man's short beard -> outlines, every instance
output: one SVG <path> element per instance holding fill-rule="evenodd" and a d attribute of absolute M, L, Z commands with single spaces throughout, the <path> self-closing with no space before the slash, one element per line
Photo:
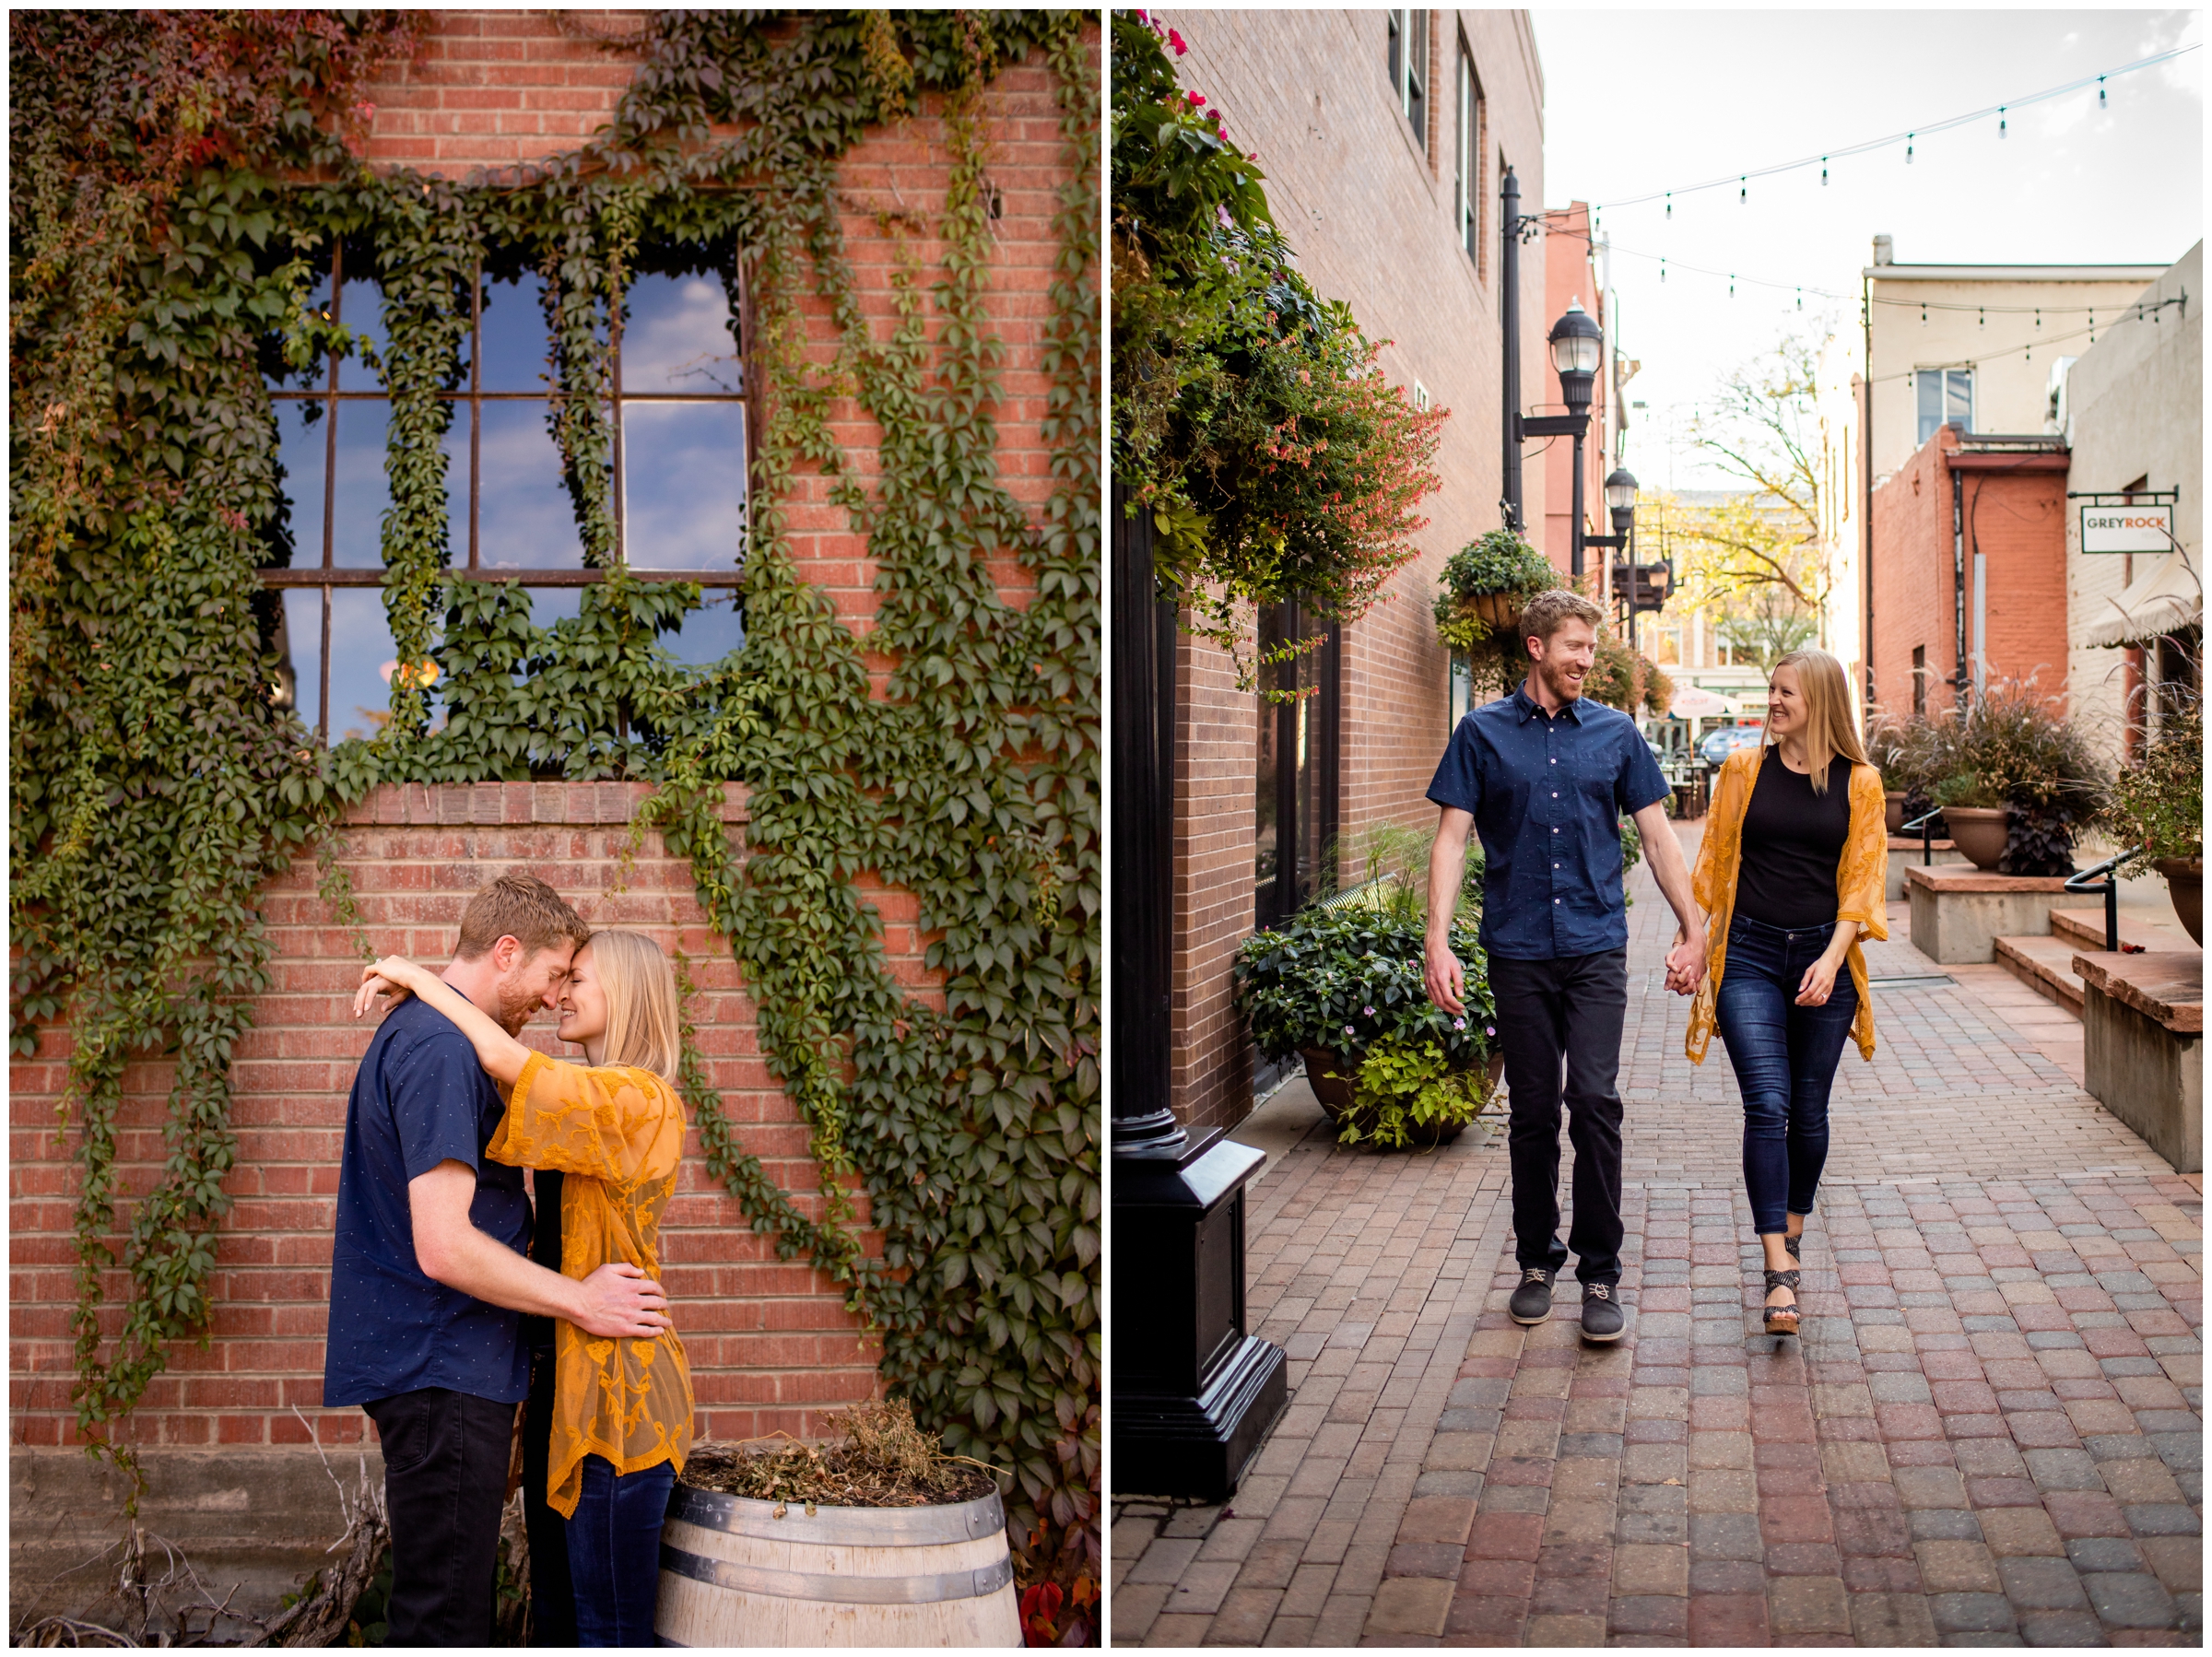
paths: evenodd
<path fill-rule="evenodd" d="M 1577 700 L 1582 693 L 1581 683 L 1567 677 L 1564 664 L 1556 664 L 1548 659 L 1535 663 L 1535 670 L 1547 687 L 1562 701 Z"/>
<path fill-rule="evenodd" d="M 518 1036 L 542 1004 L 542 997 L 525 991 L 518 981 L 501 981 L 495 988 L 499 1003 L 497 1020 L 511 1036 Z"/>

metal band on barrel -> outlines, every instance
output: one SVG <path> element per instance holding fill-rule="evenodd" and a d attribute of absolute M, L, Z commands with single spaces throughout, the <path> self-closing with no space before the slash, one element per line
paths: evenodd
<path fill-rule="evenodd" d="M 966 1503 L 886 1509 L 818 1507 L 811 1517 L 799 1503 L 784 1503 L 784 1517 L 775 1518 L 776 1503 L 700 1489 L 679 1481 L 674 1487 L 667 1517 L 723 1534 L 771 1541 L 804 1542 L 849 1546 L 922 1546 L 970 1541 L 1004 1530 L 1006 1519 L 996 1492 Z"/>
<path fill-rule="evenodd" d="M 663 1542 L 660 1556 L 661 1569 L 712 1586 L 777 1599 L 852 1604 L 924 1604 L 988 1596 L 1012 1582 L 1011 1558 L 977 1569 L 930 1576 L 895 1577 L 804 1574 L 748 1566 L 700 1556 Z"/>

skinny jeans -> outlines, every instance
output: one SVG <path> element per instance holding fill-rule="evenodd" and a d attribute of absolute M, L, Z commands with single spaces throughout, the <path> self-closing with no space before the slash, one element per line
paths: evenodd
<path fill-rule="evenodd" d="M 660 1539 L 676 1476 L 676 1468 L 667 1462 L 618 1476 L 606 1458 L 590 1453 L 582 1462 L 581 1492 L 575 1510 L 567 1522 L 566 1541 L 578 1645 L 585 1647 L 653 1646 L 655 1642 L 653 1624 L 659 1580 Z"/>
<path fill-rule="evenodd" d="M 1736 1077 L 1744 1104 L 1743 1170 L 1758 1234 L 1786 1233 L 1788 1215 L 1810 1216 L 1829 1147 L 1829 1098 L 1841 1050 L 1855 1018 L 1859 997 L 1846 968 L 1840 968 L 1829 1001 L 1818 1008 L 1794 1005 L 1805 972 L 1830 946 L 1835 923 L 1789 931 L 1738 915 L 1730 923 L 1724 974 L 1716 997 L 1715 1021 Z"/>

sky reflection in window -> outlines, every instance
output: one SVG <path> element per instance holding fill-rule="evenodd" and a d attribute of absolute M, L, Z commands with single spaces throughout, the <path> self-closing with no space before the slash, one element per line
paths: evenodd
<path fill-rule="evenodd" d="M 482 373 L 479 389 L 485 392 L 544 392 L 549 385 L 547 336 L 541 300 L 544 283 L 535 273 L 525 273 L 518 281 L 484 281 L 481 293 Z"/>
<path fill-rule="evenodd" d="M 719 276 L 650 275 L 637 277 L 628 293 L 628 315 L 622 341 L 622 390 L 626 396 L 658 393 L 735 394 L 742 390 L 736 345 L 730 329 L 730 306 Z"/>
<path fill-rule="evenodd" d="M 282 399 L 272 404 L 278 434 L 279 488 L 289 504 L 288 533 L 292 543 L 288 568 L 299 569 L 321 565 L 327 435 L 326 405 Z"/>
<path fill-rule="evenodd" d="M 571 569 L 583 567 L 582 548 L 558 452 L 547 426 L 547 405 L 541 402 L 502 402 L 480 404 L 483 422 L 479 455 L 481 495 L 478 521 L 478 565 L 485 570 L 533 568 Z"/>
<path fill-rule="evenodd" d="M 385 722 L 390 701 L 390 679 L 396 667 L 396 649 L 392 639 L 382 588 L 337 588 L 332 590 L 329 738 L 335 743 L 350 737 L 373 737 Z"/>
<path fill-rule="evenodd" d="M 641 570 L 726 570 L 735 565 L 742 551 L 746 476 L 744 406 L 737 403 L 661 404 L 624 402 L 625 536 L 628 563 Z"/>

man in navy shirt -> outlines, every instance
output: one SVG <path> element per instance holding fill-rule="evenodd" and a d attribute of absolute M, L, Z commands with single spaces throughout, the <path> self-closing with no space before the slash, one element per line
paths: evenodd
<path fill-rule="evenodd" d="M 1683 856 L 1663 808 L 1670 789 L 1630 717 L 1582 698 L 1583 682 L 1594 664 L 1600 609 L 1579 593 L 1556 590 L 1539 594 L 1524 608 L 1520 628 L 1533 669 L 1510 696 L 1468 712 L 1456 728 L 1427 796 L 1442 809 L 1430 864 L 1426 946 L 1427 987 L 1433 1002 L 1454 1018 L 1465 1017 L 1464 970 L 1448 945 L 1470 828 L 1478 832 L 1485 856 L 1480 940 L 1486 955 L 1510 1099 L 1508 1138 L 1517 1260 L 1524 1278 L 1509 1303 L 1515 1322 L 1539 1324 L 1550 1315 L 1552 1284 L 1570 1251 L 1557 1238 L 1559 1117 L 1563 1096 L 1575 1158 L 1571 1244 L 1583 1290 L 1582 1335 L 1594 1341 L 1617 1340 L 1626 1325 L 1619 1303 L 1621 1105 L 1616 1087 L 1625 1013 L 1627 938 L 1619 817 L 1633 817 L 1654 877 L 1680 923 L 1667 962 L 1667 987 L 1687 994 L 1702 974 L 1706 938 Z"/>
<path fill-rule="evenodd" d="M 336 1210 L 324 1405 L 360 1404 L 379 1428 L 394 1556 L 387 1641 L 394 1646 L 490 1644 L 499 1528 L 518 1405 L 529 1388 L 529 1357 L 520 1337 L 522 1314 L 565 1318 L 596 1337 L 650 1336 L 666 1322 L 661 1289 L 632 1264 L 609 1264 L 579 1282 L 525 1258 L 534 1222 L 521 1170 L 484 1159 L 505 1105 L 457 1026 L 412 997 L 385 1016 L 358 1072 L 350 1095 Z M 468 905 L 446 981 L 517 1034 L 539 1006 L 553 1006 L 588 927 L 547 883 L 515 871 L 480 890 Z"/>

